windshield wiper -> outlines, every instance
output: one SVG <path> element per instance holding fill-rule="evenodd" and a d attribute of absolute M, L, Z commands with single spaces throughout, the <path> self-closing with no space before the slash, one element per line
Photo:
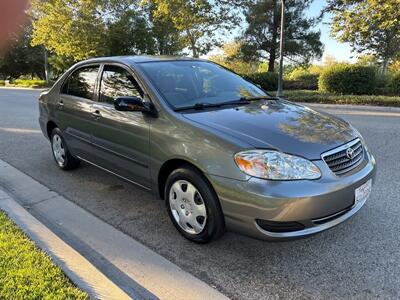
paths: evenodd
<path fill-rule="evenodd" d="M 230 105 L 242 105 L 251 103 L 247 100 L 248 99 L 242 98 L 241 99 L 230 101 L 223 102 L 217 103 L 195 103 L 194 105 L 181 107 L 176 108 L 175 111 L 181 111 L 188 110 L 192 109 L 199 110 L 206 108 L 219 107 Z"/>

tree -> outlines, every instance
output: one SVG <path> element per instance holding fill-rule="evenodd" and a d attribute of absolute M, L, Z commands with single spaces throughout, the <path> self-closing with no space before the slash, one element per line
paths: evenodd
<path fill-rule="evenodd" d="M 7 78 L 7 77 L 16 78 L 22 75 L 30 75 L 33 77 L 39 77 L 40 79 L 44 79 L 44 48 L 37 46 L 33 47 L 30 45 L 32 30 L 32 25 L 29 23 L 21 26 L 20 32 L 16 33 L 12 33 L 10 39 L 12 43 L 10 48 L 0 57 L 0 77 Z"/>
<path fill-rule="evenodd" d="M 209 57 L 209 60 L 213 61 L 230 69 L 237 73 L 242 74 L 249 74 L 257 72 L 259 67 L 260 63 L 259 61 L 245 61 L 241 58 L 241 52 L 242 42 L 238 41 L 235 41 L 224 44 L 223 48 L 223 53 L 221 54 L 213 55 Z"/>
<path fill-rule="evenodd" d="M 152 3 L 156 6 L 152 13 L 154 18 L 160 20 L 169 19 L 177 30 L 181 33 L 184 45 L 191 50 L 193 57 L 198 57 L 202 54 L 206 54 L 215 46 L 220 45 L 220 38 L 217 32 L 221 32 L 229 30 L 232 26 L 238 20 L 233 7 L 235 3 L 228 0 L 146 0 L 147 3 Z"/>
<path fill-rule="evenodd" d="M 169 17 L 154 17 L 152 13 L 157 8 L 152 2 L 147 5 L 141 5 L 139 0 L 32 0 L 31 13 L 34 27 L 32 45 L 44 45 L 56 58 L 50 59 L 59 71 L 72 61 L 82 60 L 94 56 L 117 55 L 153 54 L 177 54 L 185 47 L 180 34 Z"/>
<path fill-rule="evenodd" d="M 97 0 L 33 0 L 31 7 L 31 14 L 33 18 L 33 32 L 32 45 L 43 45 L 50 51 L 62 56 L 71 57 L 75 60 L 81 60 L 92 56 L 103 55 L 106 49 L 104 45 L 106 29 L 105 24 L 99 13 L 104 6 L 103 1 Z"/>
<path fill-rule="evenodd" d="M 106 46 L 105 51 L 107 55 L 121 55 L 144 54 L 155 54 L 155 42 L 151 33 L 150 23 L 139 13 L 135 10 L 129 9 L 120 14 L 117 20 L 108 24 L 108 37 L 105 42 Z"/>
<path fill-rule="evenodd" d="M 399 0 L 387 0 L 383 1 L 375 0 L 329 0 L 324 12 L 328 12 L 333 14 L 331 29 L 331 33 L 338 41 L 351 43 L 350 44 L 354 52 L 361 53 L 372 54 L 378 58 L 382 63 L 384 73 L 389 63 L 400 57 L 400 5 Z"/>
<path fill-rule="evenodd" d="M 279 54 L 280 24 L 281 12 L 280 8 L 281 2 L 277 0 L 248 0 L 245 10 L 245 16 L 248 26 L 241 38 L 244 42 L 243 51 L 247 59 L 263 58 L 268 60 L 268 71 L 273 73 L 275 65 L 275 61 Z M 305 18 L 305 11 L 313 0 L 291 0 L 285 2 L 285 26 L 284 30 L 285 40 L 284 39 L 285 46 L 284 57 L 297 63 L 308 63 L 314 57 L 321 57 L 323 46 L 320 40 L 320 32 L 313 30 L 319 18 Z"/>
<path fill-rule="evenodd" d="M 151 33 L 155 42 L 155 49 L 157 54 L 164 55 L 176 55 L 180 54 L 185 47 L 185 44 L 182 36 L 177 28 L 175 28 L 174 24 L 170 17 L 163 15 L 159 15 L 156 13 L 157 7 L 155 3 L 151 1 L 146 2 L 148 3 L 142 3 L 142 5 L 146 11 L 150 21 L 151 25 Z"/>

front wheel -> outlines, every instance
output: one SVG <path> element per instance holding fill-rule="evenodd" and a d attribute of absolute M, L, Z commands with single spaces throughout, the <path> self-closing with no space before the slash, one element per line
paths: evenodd
<path fill-rule="evenodd" d="M 169 215 L 173 223 L 180 233 L 189 240 L 199 243 L 206 243 L 216 239 L 224 233 L 225 229 L 224 219 L 217 196 L 207 180 L 200 172 L 193 168 L 189 167 L 180 168 L 172 172 L 168 177 L 165 189 L 166 204 Z"/>
<path fill-rule="evenodd" d="M 54 159 L 59 167 L 64 170 L 70 170 L 78 168 L 80 164 L 80 160 L 76 158 L 71 155 L 63 138 L 61 130 L 58 128 L 54 128 L 51 134 L 51 145 Z"/>

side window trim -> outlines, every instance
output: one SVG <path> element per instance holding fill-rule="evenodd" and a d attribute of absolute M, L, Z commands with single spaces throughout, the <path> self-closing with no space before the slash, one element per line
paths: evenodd
<path fill-rule="evenodd" d="M 97 98 L 95 97 L 98 97 L 97 88 L 99 77 L 102 73 L 100 73 L 101 68 L 103 64 L 101 63 L 90 63 L 86 64 L 80 65 L 71 70 L 63 81 L 60 90 L 60 95 L 61 95 L 78 98 L 86 100 L 95 102 Z M 64 85 L 69 84 L 69 80 L 72 75 L 77 71 L 87 67 L 98 67 L 98 69 L 96 77 L 94 90 L 93 94 L 92 99 L 83 98 L 81 97 L 63 93 Z"/>
<path fill-rule="evenodd" d="M 92 97 L 94 98 L 93 101 L 99 103 L 100 101 L 100 92 L 102 77 L 105 64 L 103 63 L 101 63 L 99 67 L 99 68 L 95 84 L 94 96 Z"/>

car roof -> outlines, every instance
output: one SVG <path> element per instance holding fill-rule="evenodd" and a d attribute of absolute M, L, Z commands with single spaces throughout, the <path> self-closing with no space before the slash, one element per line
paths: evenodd
<path fill-rule="evenodd" d="M 179 61 L 183 60 L 190 61 L 206 61 L 201 59 L 180 56 L 176 56 L 158 55 L 160 56 L 152 55 L 130 55 L 128 56 L 116 56 L 104 57 L 92 58 L 79 63 L 91 63 L 114 62 L 118 62 L 123 64 L 132 65 L 139 63 L 149 62 L 162 61 Z"/>

